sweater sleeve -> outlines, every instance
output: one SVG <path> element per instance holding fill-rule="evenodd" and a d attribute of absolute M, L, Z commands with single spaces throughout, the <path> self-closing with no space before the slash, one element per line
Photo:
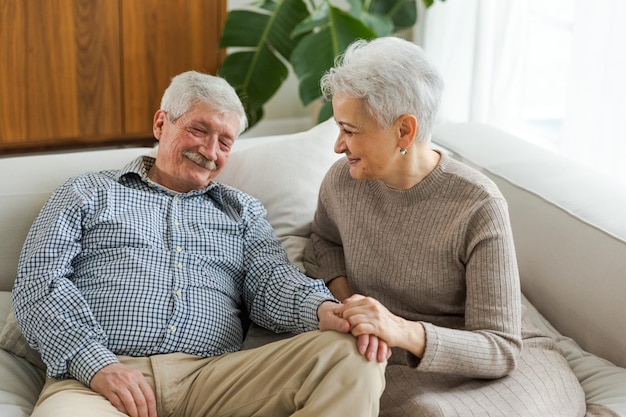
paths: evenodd
<path fill-rule="evenodd" d="M 495 378 L 503 376 L 515 369 L 517 358 L 522 348 L 521 329 L 521 301 L 518 272 L 512 236 L 506 203 L 503 198 L 493 198 L 486 201 L 469 217 L 465 226 L 464 248 L 459 255 L 465 266 L 466 290 L 465 319 L 465 329 L 461 330 L 436 326 L 429 323 L 424 323 L 427 341 L 425 353 L 421 361 L 409 354 L 409 364 L 425 371 L 447 373 L 479 378 Z"/>

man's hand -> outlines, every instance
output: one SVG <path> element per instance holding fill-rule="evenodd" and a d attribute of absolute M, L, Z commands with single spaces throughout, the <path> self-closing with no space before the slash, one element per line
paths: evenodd
<path fill-rule="evenodd" d="M 349 322 L 341 317 L 340 309 L 342 305 L 331 301 L 324 301 L 318 308 L 317 313 L 319 321 L 319 327 L 320 331 L 333 330 L 343 333 L 348 333 L 350 330 L 350 326 Z"/>
<path fill-rule="evenodd" d="M 114 363 L 106 366 L 95 374 L 90 383 L 90 388 L 106 398 L 120 411 L 132 417 L 157 417 L 156 404 L 155 396 L 152 388 L 142 373 L 134 368 L 118 363 Z"/>

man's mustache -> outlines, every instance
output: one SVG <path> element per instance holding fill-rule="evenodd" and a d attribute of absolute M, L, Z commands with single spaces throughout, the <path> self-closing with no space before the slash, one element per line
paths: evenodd
<path fill-rule="evenodd" d="M 193 151 L 187 150 L 183 151 L 183 155 L 195 163 L 209 170 L 214 171 L 217 169 L 216 163 L 212 160 L 208 159 L 202 155 Z"/>

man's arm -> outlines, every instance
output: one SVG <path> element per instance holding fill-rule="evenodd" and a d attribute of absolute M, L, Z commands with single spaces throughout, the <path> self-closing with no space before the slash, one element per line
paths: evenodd
<path fill-rule="evenodd" d="M 50 377 L 58 378 L 75 377 L 87 385 L 95 373 L 106 365 L 117 362 L 116 356 L 105 347 L 106 335 L 94 318 L 82 295 L 72 280 L 74 270 L 72 262 L 81 250 L 83 208 L 89 206 L 72 181 L 68 181 L 56 191 L 39 214 L 28 235 L 20 257 L 17 276 L 13 292 L 13 305 L 18 322 L 30 345 L 40 351 Z"/>

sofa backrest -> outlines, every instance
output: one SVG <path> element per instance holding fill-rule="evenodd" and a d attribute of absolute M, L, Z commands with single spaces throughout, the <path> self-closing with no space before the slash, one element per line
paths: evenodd
<path fill-rule="evenodd" d="M 601 176 L 589 169 L 486 125 L 465 123 L 439 125 L 434 134 L 434 141 L 451 151 L 454 157 L 478 168 L 494 180 L 508 201 L 523 292 L 532 303 L 562 334 L 574 338 L 584 349 L 626 368 L 626 333 L 624 325 L 626 314 L 626 191 L 626 185 Z"/>

